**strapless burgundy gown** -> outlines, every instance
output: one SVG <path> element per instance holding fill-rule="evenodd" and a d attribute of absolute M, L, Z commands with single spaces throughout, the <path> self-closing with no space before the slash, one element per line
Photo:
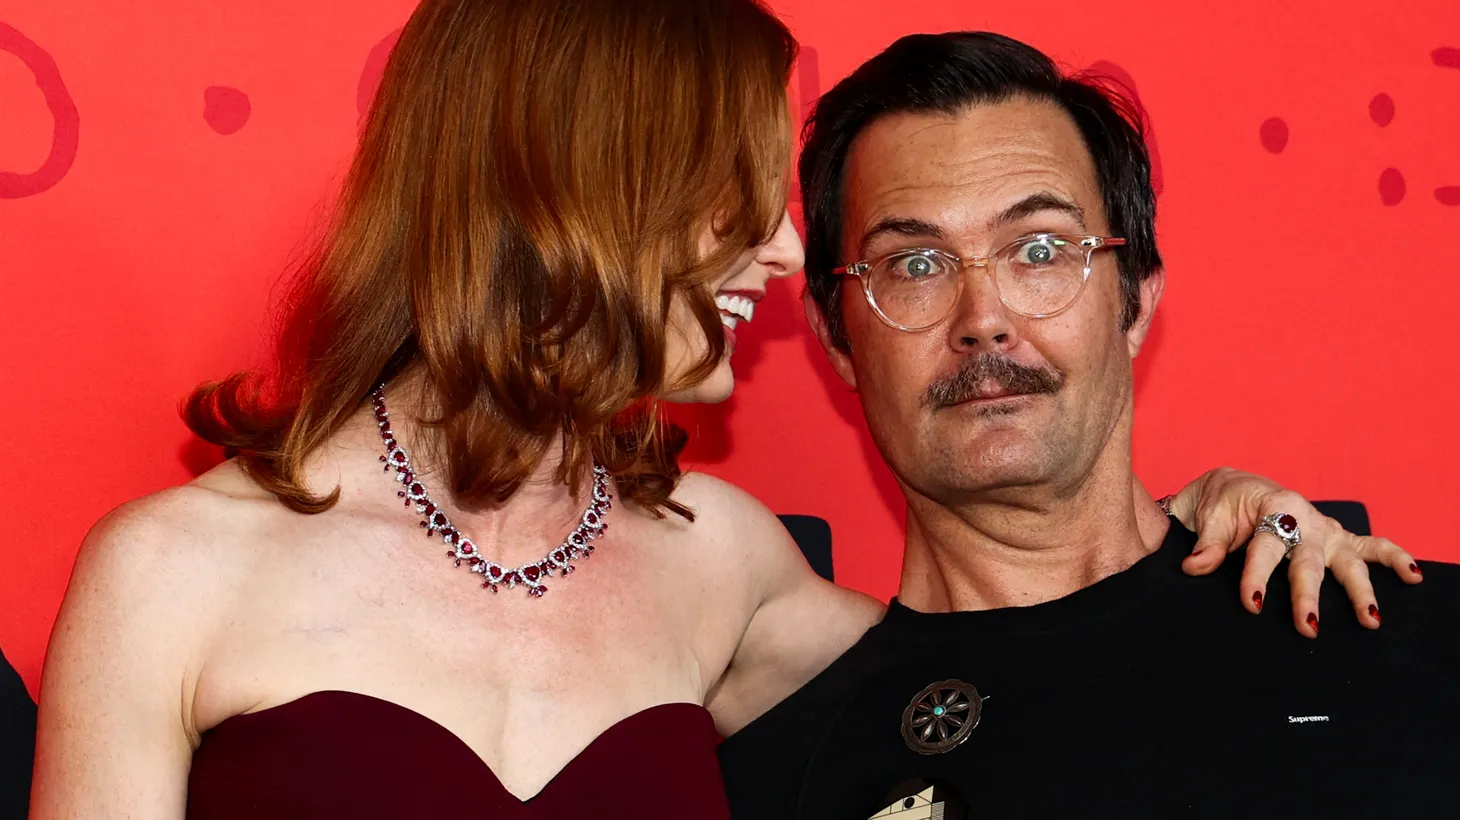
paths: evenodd
<path fill-rule="evenodd" d="M 583 820 L 605 818 L 727 820 L 730 816 L 716 755 L 718 738 L 708 711 L 695 704 L 665 704 L 631 715 L 599 736 L 531 799 L 521 802 L 505 789 L 490 768 L 459 738 L 432 720 L 396 704 L 360 694 L 332 691 L 316 693 L 280 706 L 227 720 L 204 735 L 189 774 L 188 820 L 317 820 L 323 818 L 457 820 Z"/>

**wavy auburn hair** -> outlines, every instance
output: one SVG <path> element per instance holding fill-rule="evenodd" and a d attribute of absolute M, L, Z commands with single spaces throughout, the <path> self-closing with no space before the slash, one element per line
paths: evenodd
<path fill-rule="evenodd" d="M 508 499 L 562 437 L 557 479 L 577 486 L 595 458 L 615 475 L 622 495 L 655 513 L 692 513 L 672 500 L 684 434 L 660 421 L 655 395 L 705 378 L 725 353 L 711 282 L 744 250 L 771 238 L 785 205 L 791 141 L 785 89 L 797 47 L 787 28 L 754 0 L 423 0 L 394 47 L 329 230 L 306 263 L 286 305 L 275 373 L 241 374 L 199 387 L 185 403 L 184 416 L 193 432 L 235 454 L 250 476 L 296 512 L 328 510 L 339 494 L 319 497 L 304 486 L 303 462 L 356 412 L 377 384 L 404 373 L 420 377 L 430 447 L 458 499 L 482 505 Z M 666 336 L 671 300 L 685 298 L 710 347 L 678 385 L 666 384 Z M 711 229 L 720 243 L 706 256 L 699 240 Z"/>

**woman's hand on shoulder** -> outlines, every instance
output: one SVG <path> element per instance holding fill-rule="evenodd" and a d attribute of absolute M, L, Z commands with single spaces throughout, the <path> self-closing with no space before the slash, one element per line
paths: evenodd
<path fill-rule="evenodd" d="M 1239 592 L 1244 607 L 1257 614 L 1266 602 L 1268 580 L 1286 558 L 1291 593 L 1293 626 L 1307 638 L 1318 637 L 1319 592 L 1326 573 L 1331 570 L 1348 595 L 1359 623 L 1370 629 L 1380 628 L 1379 604 L 1370 581 L 1369 563 L 1390 567 L 1405 583 L 1418 584 L 1423 578 L 1413 556 L 1386 538 L 1347 533 L 1339 522 L 1319 511 L 1303 496 L 1268 479 L 1229 468 L 1217 468 L 1202 475 L 1163 502 L 1169 513 L 1198 534 L 1198 544 L 1182 566 L 1189 575 L 1205 575 L 1220 567 L 1228 553 L 1247 546 L 1246 559 Z M 1283 536 L 1296 543 L 1290 548 Z"/>
<path fill-rule="evenodd" d="M 728 483 L 694 473 L 683 482 L 683 499 L 696 510 L 697 521 L 734 568 L 748 618 L 728 668 L 709 693 L 707 704 L 722 735 L 729 735 L 754 720 L 826 668 L 881 618 L 885 607 L 866 595 L 834 585 L 816 574 L 776 515 L 748 493 Z"/>
<path fill-rule="evenodd" d="M 191 724 L 190 701 L 208 625 L 217 557 L 225 551 L 220 528 L 212 526 L 221 497 L 206 488 L 180 487 L 135 501 L 108 514 L 90 531 L 81 548 L 48 648 L 42 685 L 31 817 L 35 820 L 126 817 L 180 818 L 184 817 L 187 773 L 197 735 Z"/>

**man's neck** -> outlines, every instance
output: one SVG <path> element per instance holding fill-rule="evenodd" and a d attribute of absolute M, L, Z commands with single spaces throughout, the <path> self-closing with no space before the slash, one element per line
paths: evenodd
<path fill-rule="evenodd" d="M 1036 488 L 948 508 L 909 492 L 907 536 L 899 601 L 913 609 L 926 612 L 978 610 L 1032 605 L 1060 598 L 1126 569 L 1158 549 L 1168 529 L 1168 520 L 1127 468 L 1087 480 L 1074 494 L 1064 497 Z"/>

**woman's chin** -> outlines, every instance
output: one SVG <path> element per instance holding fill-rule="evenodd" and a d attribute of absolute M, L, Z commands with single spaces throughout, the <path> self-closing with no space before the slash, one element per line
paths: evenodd
<path fill-rule="evenodd" d="M 728 361 L 720 364 L 704 381 L 689 387 L 667 393 L 662 396 L 663 400 L 683 404 L 717 404 L 728 400 L 734 392 L 735 378 Z"/>

